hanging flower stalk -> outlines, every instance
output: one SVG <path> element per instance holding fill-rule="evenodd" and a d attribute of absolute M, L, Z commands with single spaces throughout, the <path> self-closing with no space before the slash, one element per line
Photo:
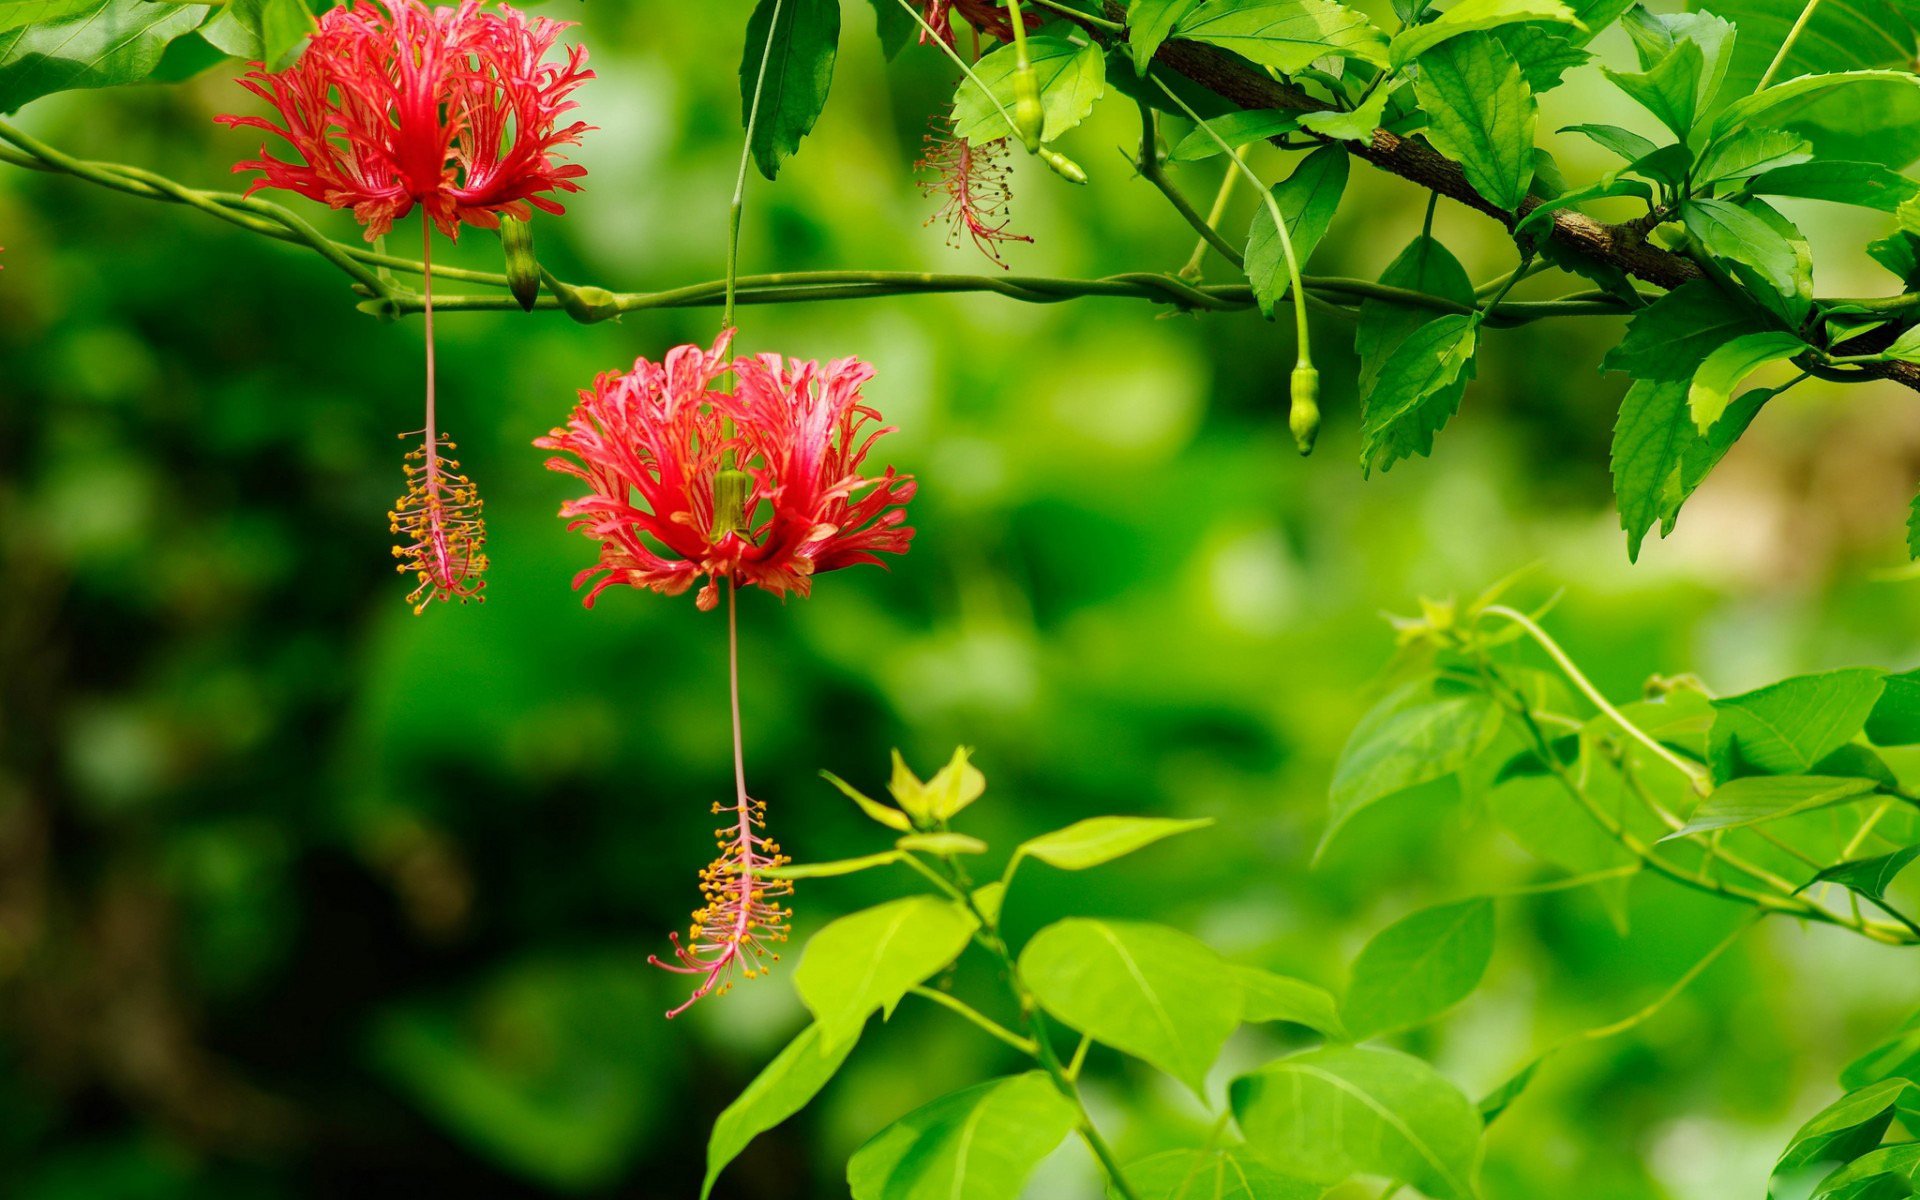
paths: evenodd
<path fill-rule="evenodd" d="M 389 515 L 399 569 L 417 580 L 409 598 L 418 614 L 433 600 L 480 599 L 486 563 L 480 499 L 437 424 L 431 258 L 433 228 L 456 240 L 462 225 L 496 229 L 504 216 L 525 221 L 533 208 L 556 215 L 565 211 L 553 194 L 577 192 L 586 170 L 561 156 L 590 126 L 561 120 L 577 106 L 570 96 L 589 77 L 584 47 L 570 47 L 559 61 L 545 61 L 567 23 L 526 16 L 506 6 L 488 11 L 476 0 L 435 8 L 417 0 L 354 0 L 323 15 L 300 58 L 285 71 L 269 72 L 257 62 L 240 84 L 273 107 L 279 118 L 227 115 L 216 119 L 231 126 L 262 129 L 288 142 L 295 157 L 280 159 L 262 147 L 258 158 L 238 163 L 235 171 L 260 171 L 247 193 L 278 187 L 353 213 L 372 242 L 418 207 L 421 213 L 426 379 L 423 427 L 405 462 L 406 489 Z"/>
<path fill-rule="evenodd" d="M 932 174 L 921 182 L 922 193 L 930 198 L 940 197 L 940 205 L 926 223 L 944 222 L 948 229 L 948 245 L 958 247 L 963 237 L 969 239 L 981 253 L 1005 270 L 1006 266 L 999 244 L 1014 242 L 1032 243 L 1033 237 L 1009 231 L 1010 218 L 1006 210 L 1011 200 L 1010 169 L 1004 160 L 1007 144 L 1005 137 L 975 144 L 953 134 L 950 119 L 937 118 L 935 130 L 926 135 L 924 157 L 915 164 L 917 170 Z"/>
<path fill-rule="evenodd" d="M 675 934 L 672 960 L 651 960 L 670 971 L 697 977 L 692 995 L 667 1015 L 676 1017 L 698 1000 L 767 970 L 787 932 L 789 883 L 765 874 L 788 861 L 765 831 L 765 805 L 747 795 L 740 719 L 736 592 L 743 587 L 807 596 L 815 575 L 905 552 L 914 531 L 903 523 L 915 480 L 888 467 L 877 477 L 862 475 L 863 459 L 888 429 L 862 400 L 861 387 L 873 376 L 870 366 L 852 357 L 823 364 L 769 354 L 729 359 L 730 329 L 709 348 L 681 345 L 657 363 L 640 358 L 630 372 L 602 374 L 580 398 L 569 422 L 534 443 L 557 453 L 546 465 L 585 482 L 589 494 L 564 504 L 559 515 L 599 545 L 599 561 L 575 577 L 589 608 L 610 586 L 623 585 L 678 596 L 700 583 L 695 602 L 702 611 L 715 608 L 723 581 L 727 595 L 730 691 L 736 788 L 733 804 L 713 806 L 726 821 L 716 832 L 718 856 L 701 874 L 702 900 L 685 943 Z"/>

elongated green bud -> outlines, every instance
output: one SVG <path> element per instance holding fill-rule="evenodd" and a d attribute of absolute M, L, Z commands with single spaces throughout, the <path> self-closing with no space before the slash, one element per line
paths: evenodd
<path fill-rule="evenodd" d="M 1013 117 L 1017 133 L 1029 154 L 1039 153 L 1045 117 L 1036 76 L 1030 63 L 1022 51 L 1016 64 L 1013 82 L 1015 100 L 1013 110 Z"/>
<path fill-rule="evenodd" d="M 751 489 L 751 477 L 747 472 L 727 467 L 716 474 L 714 484 L 714 515 L 711 530 L 712 541 L 717 542 L 729 533 L 744 532 L 747 527 L 747 505 Z"/>
<path fill-rule="evenodd" d="M 1037 152 L 1040 158 L 1057 174 L 1072 183 L 1084 185 L 1088 182 L 1088 177 L 1082 168 L 1072 160 L 1050 147 L 1042 146 Z"/>
<path fill-rule="evenodd" d="M 504 213 L 500 218 L 499 234 L 503 249 L 509 289 L 524 311 L 533 312 L 540 288 L 540 269 L 534 252 L 532 230 L 529 222 Z"/>
<path fill-rule="evenodd" d="M 1320 427 L 1319 390 L 1319 372 L 1311 365 L 1301 364 L 1294 368 L 1291 378 L 1291 402 L 1289 416 L 1289 425 L 1301 456 L 1310 455 Z"/>

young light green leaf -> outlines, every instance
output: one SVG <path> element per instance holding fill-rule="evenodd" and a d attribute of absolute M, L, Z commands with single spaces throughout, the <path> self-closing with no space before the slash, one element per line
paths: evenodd
<path fill-rule="evenodd" d="M 849 874 L 899 862 L 902 856 L 898 851 L 888 851 L 864 856 L 818 863 L 794 864 L 765 870 L 762 874 L 769 878 L 790 879 L 831 877 Z"/>
<path fill-rule="evenodd" d="M 986 786 L 984 775 L 970 763 L 971 750 L 959 746 L 945 765 L 929 779 L 923 782 L 908 768 L 898 750 L 893 751 L 889 791 L 901 809 L 921 824 L 935 824 L 945 822 L 972 804 L 983 794 Z"/>
<path fill-rule="evenodd" d="M 749 18 L 740 72 L 743 128 L 747 123 L 758 91 L 758 112 L 752 122 L 751 149 L 757 167 L 768 180 L 774 179 L 783 161 L 794 154 L 823 111 L 833 77 L 841 21 L 839 0 L 760 0 Z"/>
<path fill-rule="evenodd" d="M 1201 0 L 1131 0 L 1127 8 L 1127 42 L 1137 72 L 1144 76 L 1148 66 L 1161 45 L 1178 23 L 1199 4 Z"/>
<path fill-rule="evenodd" d="M 1290 133 L 1298 127 L 1299 113 L 1281 110 L 1264 109 L 1232 112 L 1207 121 L 1204 128 L 1197 126 L 1182 137 L 1166 157 L 1168 162 L 1189 162 L 1202 161 L 1222 154 L 1221 141 L 1235 149 L 1245 145 Z"/>
<path fill-rule="evenodd" d="M 1355 353 L 1359 361 L 1359 391 L 1364 398 L 1374 395 L 1381 371 L 1400 343 L 1434 317 L 1431 309 L 1370 298 L 1361 304 L 1355 335 Z M 1464 268 L 1445 246 L 1428 235 L 1416 236 L 1379 277 L 1382 284 L 1439 297 L 1469 308 L 1474 304 L 1474 287 Z"/>
<path fill-rule="evenodd" d="M 1665 841 L 1711 831 L 1746 827 L 1808 812 L 1862 797 L 1876 790 L 1872 780 L 1831 776 L 1791 775 L 1760 775 L 1737 778 L 1720 785 L 1702 802 L 1682 827 L 1660 840 Z"/>
<path fill-rule="evenodd" d="M 1285 1176 L 1240 1145 L 1213 1149 L 1174 1149 L 1132 1162 L 1125 1165 L 1124 1174 L 1137 1200 L 1320 1200 L 1325 1190 L 1323 1186 Z M 1107 1200 L 1124 1200 L 1110 1183 Z"/>
<path fill-rule="evenodd" d="M 1889 212 L 1893 212 L 1920 196 L 1920 183 L 1898 172 L 1872 162 L 1837 162 L 1824 160 L 1773 169 L 1750 180 L 1746 187 L 1750 193 L 1814 199 Z"/>
<path fill-rule="evenodd" d="M 1382 365 L 1373 390 L 1366 396 L 1363 414 L 1361 459 L 1364 471 L 1387 470 L 1400 459 L 1431 453 L 1433 438 L 1459 407 L 1467 382 L 1472 378 L 1478 326 L 1470 316 L 1448 314 L 1426 322 L 1404 338 Z"/>
<path fill-rule="evenodd" d="M 1232 1109 L 1252 1149 L 1281 1170 L 1329 1185 L 1361 1173 L 1409 1183 L 1434 1200 L 1470 1200 L 1477 1195 L 1476 1176 L 1483 1124 L 1468 1099 L 1421 1060 L 1390 1050 L 1330 1047 L 1280 1059 L 1233 1081 L 1229 1093 Z"/>
<path fill-rule="evenodd" d="M 1475 1106 L 1484 1124 L 1490 1125 L 1510 1107 L 1529 1087 L 1544 1059 L 1537 1058 L 1527 1064 L 1492 1091 L 1482 1096 Z"/>
<path fill-rule="evenodd" d="M 877 1008 L 887 1017 L 906 992 L 949 964 L 965 948 L 978 922 L 959 904 L 931 896 L 911 896 L 839 918 L 817 932 L 807 944 L 793 976 L 795 989 L 820 1026 L 823 1048 L 830 1051 L 856 1038 L 867 1017 Z"/>
<path fill-rule="evenodd" d="M 1327 138 L 1365 143 L 1370 142 L 1376 129 L 1381 125 L 1391 90 L 1388 86 L 1380 86 L 1359 105 L 1348 111 L 1322 111 L 1301 113 L 1298 117 L 1298 126 Z"/>
<path fill-rule="evenodd" d="M 1349 156 L 1344 148 L 1326 144 L 1303 157 L 1289 177 L 1274 186 L 1271 192 L 1284 220 L 1297 262 L 1303 267 L 1326 232 L 1337 210 L 1349 175 Z M 1263 314 L 1271 317 L 1278 300 L 1286 293 L 1290 282 L 1283 250 L 1267 205 L 1255 206 L 1245 253 L 1245 270 Z"/>
<path fill-rule="evenodd" d="M 1744 179 L 1780 168 L 1788 168 L 1807 163 L 1812 157 L 1812 144 L 1799 135 L 1781 130 L 1760 128 L 1736 130 L 1712 142 L 1696 159 L 1692 173 L 1695 188 L 1707 189 L 1721 183 Z"/>
<path fill-rule="evenodd" d="M 1243 985 L 1245 1000 L 1242 1020 L 1247 1023 L 1283 1022 L 1300 1025 L 1320 1033 L 1329 1039 L 1347 1040 L 1348 1034 L 1338 1015 L 1338 1005 L 1332 994 L 1325 989 L 1301 980 L 1241 964 L 1232 964 L 1233 971 Z"/>
<path fill-rule="evenodd" d="M 1840 863 L 1823 869 L 1807 886 L 1822 882 L 1838 883 L 1876 903 L 1885 905 L 1887 888 L 1920 856 L 1920 844 L 1914 844 L 1887 854 Z"/>
<path fill-rule="evenodd" d="M 1328 0 L 1208 0 L 1178 22 L 1174 36 L 1225 48 L 1255 63 L 1291 76 L 1323 57 L 1355 58 L 1381 67 L 1387 64 L 1387 38 L 1357 9 Z"/>
<path fill-rule="evenodd" d="M 1105 58 L 1098 45 L 1079 46 L 1063 37 L 1034 36 L 1027 39 L 1029 58 L 1044 112 L 1041 141 L 1052 142 L 1079 124 L 1106 90 Z M 1014 81 L 1017 52 L 1013 45 L 1003 45 L 974 64 L 973 73 L 1000 103 L 998 109 L 972 78 L 963 80 L 955 94 L 953 113 L 955 135 L 975 144 L 1017 135 L 999 110 L 1013 111 L 1016 99 Z"/>
<path fill-rule="evenodd" d="M 1500 728 L 1501 710 L 1480 692 L 1441 692 L 1428 683 L 1414 683 L 1391 694 L 1364 717 L 1344 747 L 1335 768 L 1331 789 L 1331 819 L 1319 846 L 1322 853 L 1344 825 L 1369 806 L 1400 792 L 1456 773 L 1491 742 Z"/>
<path fill-rule="evenodd" d="M 1354 964 L 1352 980 L 1340 1012 L 1344 1024 L 1358 1040 L 1410 1028 L 1430 1021 L 1465 998 L 1479 984 L 1491 959 L 1495 933 L 1494 905 L 1490 899 L 1478 898 L 1419 911 L 1391 925 L 1369 941 Z"/>
<path fill-rule="evenodd" d="M 1690 40 L 1676 42 L 1665 56 L 1649 69 L 1639 73 L 1622 72 L 1603 68 L 1605 76 L 1682 140 L 1687 138 L 1699 111 L 1706 73 L 1706 64 L 1700 44 Z"/>
<path fill-rule="evenodd" d="M 1657 524 L 1662 538 L 1671 534 L 1682 506 L 1746 429 L 1776 389 L 1753 389 L 1736 398 L 1704 436 L 1697 429 L 1689 407 L 1690 382 L 1677 379 L 1643 379 L 1634 381 L 1623 400 L 1614 431 L 1611 464 L 1620 523 L 1627 536 L 1630 561 L 1636 561 L 1646 533 Z"/>
<path fill-rule="evenodd" d="M 120 86 L 145 80 L 159 64 L 167 45 L 199 27 L 209 11 L 203 6 L 172 6 L 137 0 L 110 0 L 45 24 L 23 25 L 0 33 L 0 112 L 12 112 L 30 100 L 62 91 Z"/>
<path fill-rule="evenodd" d="M 1884 690 L 1884 673 L 1869 668 L 1852 668 L 1790 678 L 1743 694 L 1714 700 L 1716 715 L 1710 734 L 1709 755 L 1718 780 L 1746 773 L 1784 774 L 1807 773 L 1860 732 Z"/>
<path fill-rule="evenodd" d="M 716 1119 L 708 1141 L 706 1173 L 699 1196 L 706 1200 L 722 1170 L 757 1136 L 784 1122 L 811 1101 L 834 1075 L 854 1047 L 856 1039 L 848 1039 L 832 1052 L 823 1048 L 819 1026 L 811 1024 L 801 1031 Z"/>
<path fill-rule="evenodd" d="M 820 775 L 856 804 L 867 817 L 886 827 L 901 832 L 911 831 L 912 825 L 908 815 L 897 809 L 888 807 L 873 800 L 830 772 L 822 771 Z"/>
<path fill-rule="evenodd" d="M 976 887 L 971 894 L 970 898 L 974 907 L 989 925 L 998 924 L 1005 897 L 1006 884 L 998 879 Z"/>
<path fill-rule="evenodd" d="M 1086 819 L 1021 844 L 1015 851 L 1015 858 L 1032 857 L 1062 870 L 1083 870 L 1117 859 L 1166 838 L 1213 825 L 1213 818 L 1182 819 L 1116 816 L 1103 816 Z"/>
<path fill-rule="evenodd" d="M 1409 27 L 1393 37 L 1389 53 L 1390 66 L 1397 69 L 1451 38 L 1472 32 L 1491 30 L 1504 25 L 1527 22 L 1546 22 L 1567 25 L 1583 33 L 1586 29 L 1573 10 L 1559 0 L 1460 0 L 1430 21 Z"/>
<path fill-rule="evenodd" d="M 1760 316 L 1707 279 L 1689 280 L 1633 316 L 1624 340 L 1603 358 L 1602 370 L 1624 372 L 1640 380 L 1691 380 L 1701 362 L 1717 347 L 1739 336 L 1766 328 Z"/>
<path fill-rule="evenodd" d="M 987 843 L 977 838 L 956 832 L 911 833 L 896 840 L 896 849 L 903 851 L 912 851 L 941 856 L 985 854 L 989 848 Z"/>
<path fill-rule="evenodd" d="M 1470 185 L 1492 204 L 1506 212 L 1514 212 L 1527 194 L 1534 172 L 1534 132 L 1537 108 L 1531 91 L 1512 56 L 1496 38 L 1486 33 L 1472 33 L 1453 38 L 1422 55 L 1414 93 L 1429 116 L 1425 136 L 1437 149 L 1460 164 Z"/>
<path fill-rule="evenodd" d="M 1003 1200 L 1018 1195 L 1032 1170 L 1064 1139 L 1077 1120 L 1077 1110 L 1043 1072 L 1035 1071 L 992 1080 L 948 1095 L 923 1106 L 887 1127 L 856 1151 L 848 1164 L 847 1177 L 854 1200 Z"/>
<path fill-rule="evenodd" d="M 1738 337 L 1716 349 L 1705 359 L 1697 371 L 1688 391 L 1688 406 L 1697 429 L 1704 434 L 1711 430 L 1731 404 L 1733 391 L 1752 373 L 1774 363 L 1786 362 L 1809 349 L 1797 335 L 1780 332 L 1761 332 Z"/>
<path fill-rule="evenodd" d="M 1070 918 L 1040 930 L 1019 957 L 1019 974 L 1046 1012 L 1090 1037 L 1143 1060 L 1201 1092 L 1207 1074 L 1225 1042 L 1240 1024 L 1245 999 L 1239 975 L 1210 947 L 1179 931 L 1163 925 Z"/>

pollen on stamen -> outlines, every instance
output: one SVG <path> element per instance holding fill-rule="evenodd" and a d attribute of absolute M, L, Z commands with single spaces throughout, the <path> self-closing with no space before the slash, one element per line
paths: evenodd
<path fill-rule="evenodd" d="M 792 881 L 765 877 L 765 872 L 791 862 L 776 843 L 757 832 L 764 827 L 765 804 L 749 799 L 741 807 L 715 807 L 716 812 L 736 815 L 737 824 L 715 830 L 719 856 L 699 873 L 703 904 L 693 912 L 688 939 L 684 944 L 677 933 L 668 935 L 674 949 L 672 962 L 650 955 L 649 962 L 672 972 L 700 977 L 688 999 L 665 1015 L 676 1017 L 707 996 L 725 994 L 737 977 L 751 979 L 766 975 L 779 957 L 774 947 L 787 940 L 791 910 L 778 902 L 792 894 Z"/>
<path fill-rule="evenodd" d="M 958 248 L 964 235 L 988 258 L 1006 270 L 1000 243 L 1033 241 L 1033 237 L 1010 232 L 1007 208 L 1012 198 L 1009 168 L 1004 161 L 1008 141 L 1004 138 L 974 144 L 954 134 L 950 122 L 937 119 L 934 130 L 925 136 L 925 154 L 915 165 L 917 171 L 933 172 L 931 178 L 921 180 L 922 193 L 930 198 L 942 197 L 940 205 L 924 224 L 944 221 L 948 228 L 947 244 Z"/>
<path fill-rule="evenodd" d="M 460 470 L 459 460 L 447 456 L 457 445 L 438 436 L 431 447 L 424 441 L 404 457 L 406 489 L 389 514 L 391 532 L 399 539 L 393 550 L 399 573 L 414 575 L 417 584 L 407 597 L 418 615 L 434 600 L 483 601 L 484 575 L 488 562 L 484 549 L 485 531 L 481 501 L 474 485 Z M 424 436 L 418 432 L 401 437 Z"/>

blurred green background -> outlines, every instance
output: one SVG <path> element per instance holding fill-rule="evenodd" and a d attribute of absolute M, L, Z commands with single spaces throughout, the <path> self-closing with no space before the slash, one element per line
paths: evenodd
<path fill-rule="evenodd" d="M 444 318 L 441 412 L 487 502 L 493 565 L 485 606 L 410 613 L 386 548 L 404 430 L 418 427 L 421 326 L 362 317 L 341 277 L 314 257 L 175 209 L 0 168 L 0 1176 L 10 1197 L 692 1195 L 710 1121 L 801 1021 L 784 973 L 665 1023 L 682 983 L 643 962 L 685 918 L 728 776 L 723 619 L 682 598 L 613 592 L 587 613 L 567 585 L 594 550 L 553 516 L 570 489 L 531 447 L 594 374 L 715 333 L 715 311 L 662 312 L 583 329 L 554 314 Z M 1000 845 L 1096 812 L 1216 816 L 1218 828 L 1080 878 L 1031 869 L 1008 909 L 1016 933 L 1075 909 L 1171 920 L 1244 959 L 1334 985 L 1365 936 L 1418 905 L 1536 873 L 1498 831 L 1431 793 L 1381 807 L 1313 867 L 1330 766 L 1393 647 L 1379 612 L 1477 588 L 1529 561 L 1569 589 L 1552 626 L 1617 695 L 1656 672 L 1697 671 L 1723 691 L 1826 665 L 1914 666 L 1916 584 L 1870 577 L 1898 560 L 1903 507 L 1920 472 L 1920 412 L 1903 392 L 1801 388 L 1768 412 L 1689 507 L 1678 535 L 1629 568 L 1610 506 L 1606 442 L 1623 381 L 1596 373 L 1615 319 L 1497 332 L 1437 457 L 1360 479 L 1349 327 L 1318 321 L 1328 429 L 1313 459 L 1296 458 L 1283 425 L 1290 332 L 1248 313 L 1192 319 L 1129 300 L 1036 306 L 963 296 L 744 310 L 740 347 L 874 362 L 869 398 L 899 427 L 879 456 L 920 477 L 914 550 L 892 568 L 824 576 L 810 601 L 743 601 L 748 778 L 802 861 L 878 850 L 881 836 L 814 775 L 823 767 L 877 789 L 893 745 L 926 771 L 967 743 L 991 782 L 972 827 Z M 1748 940 L 1655 1022 L 1555 1061 L 1493 1131 L 1486 1174 L 1493 1197 L 1755 1197 L 1786 1134 L 1833 1095 L 1833 1074 L 1920 998 L 1911 958 L 1832 932 L 1775 924 Z M 599 78 L 585 89 L 587 191 L 536 228 L 543 259 L 564 277 L 638 290 L 717 277 L 735 161 L 742 4 L 579 6 Z M 743 269 L 993 267 L 943 245 L 911 168 L 952 72 L 926 49 L 883 62 L 866 0 L 851 0 L 828 114 L 775 186 L 750 182 Z M 1721 936 L 1738 913 L 1643 879 L 1626 937 L 1582 894 L 1506 903 L 1490 982 L 1454 1017 L 1408 1042 L 1477 1095 L 1559 1035 L 1636 1010 Z M 943 1090 L 1013 1065 L 997 1045 L 910 999 L 808 1113 L 751 1148 L 720 1185 L 723 1197 L 844 1196 L 840 1166 L 867 1134 Z M 1112 97 L 1066 145 L 1094 178 L 1085 192 L 1018 165 L 1014 270 L 1078 275 L 1179 266 L 1193 238 L 1123 158 L 1139 137 L 1131 103 Z M 49 98 L 20 122 L 63 148 L 216 186 L 257 143 L 210 120 L 249 103 L 224 65 L 182 86 Z M 1361 166 L 1314 271 L 1373 277 L 1417 229 L 1425 195 Z M 1092 1095 L 1125 1155 L 1156 1148 L 1193 1119 L 1179 1096 L 1096 1051 Z M 1877 218 L 1803 204 L 1830 295 L 1886 289 L 1858 251 Z M 1443 202 L 1435 228 L 1481 278 L 1512 265 L 1494 225 Z M 801 888 L 795 938 L 901 884 L 864 875 Z M 1543 131 L 1616 107 L 1591 68 L 1546 100 Z M 1070 1144 L 1044 1167 L 1032 1196 L 1093 1197 L 1084 1151 Z M 471 231 L 446 260 L 493 268 L 498 243 Z M 1245 1034 L 1222 1070 L 1272 1051 L 1271 1034 Z M 1201 204 L 1219 179 L 1216 161 L 1180 177 Z M 1555 140 L 1576 182 L 1604 165 Z"/>

